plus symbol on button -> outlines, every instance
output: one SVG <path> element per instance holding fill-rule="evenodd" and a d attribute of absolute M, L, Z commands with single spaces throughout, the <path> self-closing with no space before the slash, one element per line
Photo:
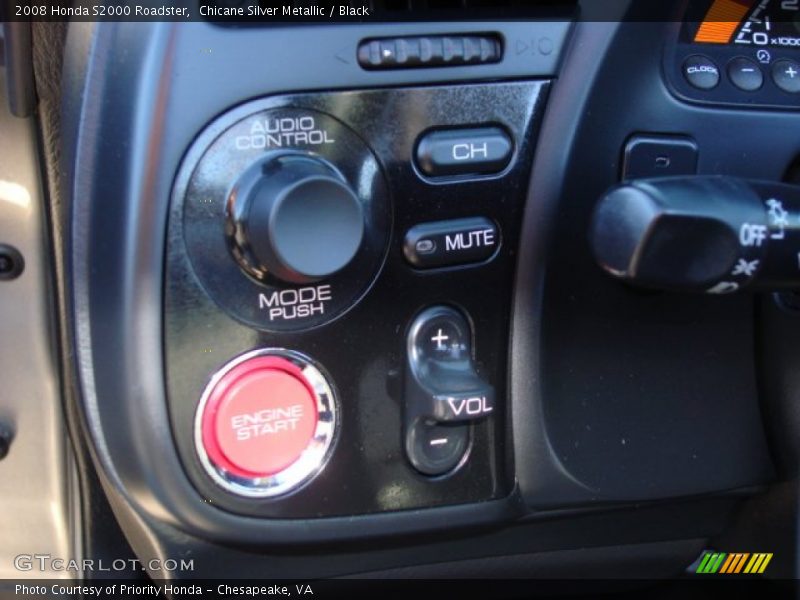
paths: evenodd
<path fill-rule="evenodd" d="M 436 335 L 431 338 L 431 341 L 436 343 L 437 350 L 441 350 L 445 348 L 443 342 L 448 340 L 449 336 L 444 335 L 442 330 L 443 329 L 439 328 Z"/>
<path fill-rule="evenodd" d="M 790 66 L 785 70 L 785 74 L 789 76 L 789 77 L 793 79 L 798 73 L 797 69 L 796 71 L 792 66 Z"/>

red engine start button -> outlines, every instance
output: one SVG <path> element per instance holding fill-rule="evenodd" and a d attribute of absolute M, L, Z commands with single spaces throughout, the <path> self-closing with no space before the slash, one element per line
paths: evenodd
<path fill-rule="evenodd" d="M 286 469 L 298 460 L 313 438 L 317 427 L 318 417 L 316 398 L 313 390 L 299 368 L 287 360 L 276 356 L 263 356 L 247 360 L 227 372 L 216 384 L 208 397 L 202 418 L 202 441 L 209 459 L 217 466 L 235 475 L 248 478 L 271 476 Z"/>

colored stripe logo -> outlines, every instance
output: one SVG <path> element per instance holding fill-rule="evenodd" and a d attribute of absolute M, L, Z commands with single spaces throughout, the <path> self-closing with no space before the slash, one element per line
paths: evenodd
<path fill-rule="evenodd" d="M 696 570 L 697 574 L 762 574 L 766 569 L 773 556 L 773 553 L 728 553 L 706 552 Z"/>

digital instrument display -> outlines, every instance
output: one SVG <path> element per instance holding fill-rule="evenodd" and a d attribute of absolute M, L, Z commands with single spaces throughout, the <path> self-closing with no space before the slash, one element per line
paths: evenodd
<path fill-rule="evenodd" d="M 695 34 L 693 41 L 697 43 L 722 44 L 733 44 L 745 46 L 791 48 L 800 48 L 800 0 L 714 0 Z"/>

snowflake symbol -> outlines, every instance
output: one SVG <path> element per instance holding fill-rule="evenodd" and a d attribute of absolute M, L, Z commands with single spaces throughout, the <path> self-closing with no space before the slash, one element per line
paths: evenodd
<path fill-rule="evenodd" d="M 758 260 L 748 261 L 744 259 L 740 259 L 732 272 L 732 275 L 744 275 L 749 277 L 753 276 L 755 272 L 759 265 L 760 261 Z"/>

